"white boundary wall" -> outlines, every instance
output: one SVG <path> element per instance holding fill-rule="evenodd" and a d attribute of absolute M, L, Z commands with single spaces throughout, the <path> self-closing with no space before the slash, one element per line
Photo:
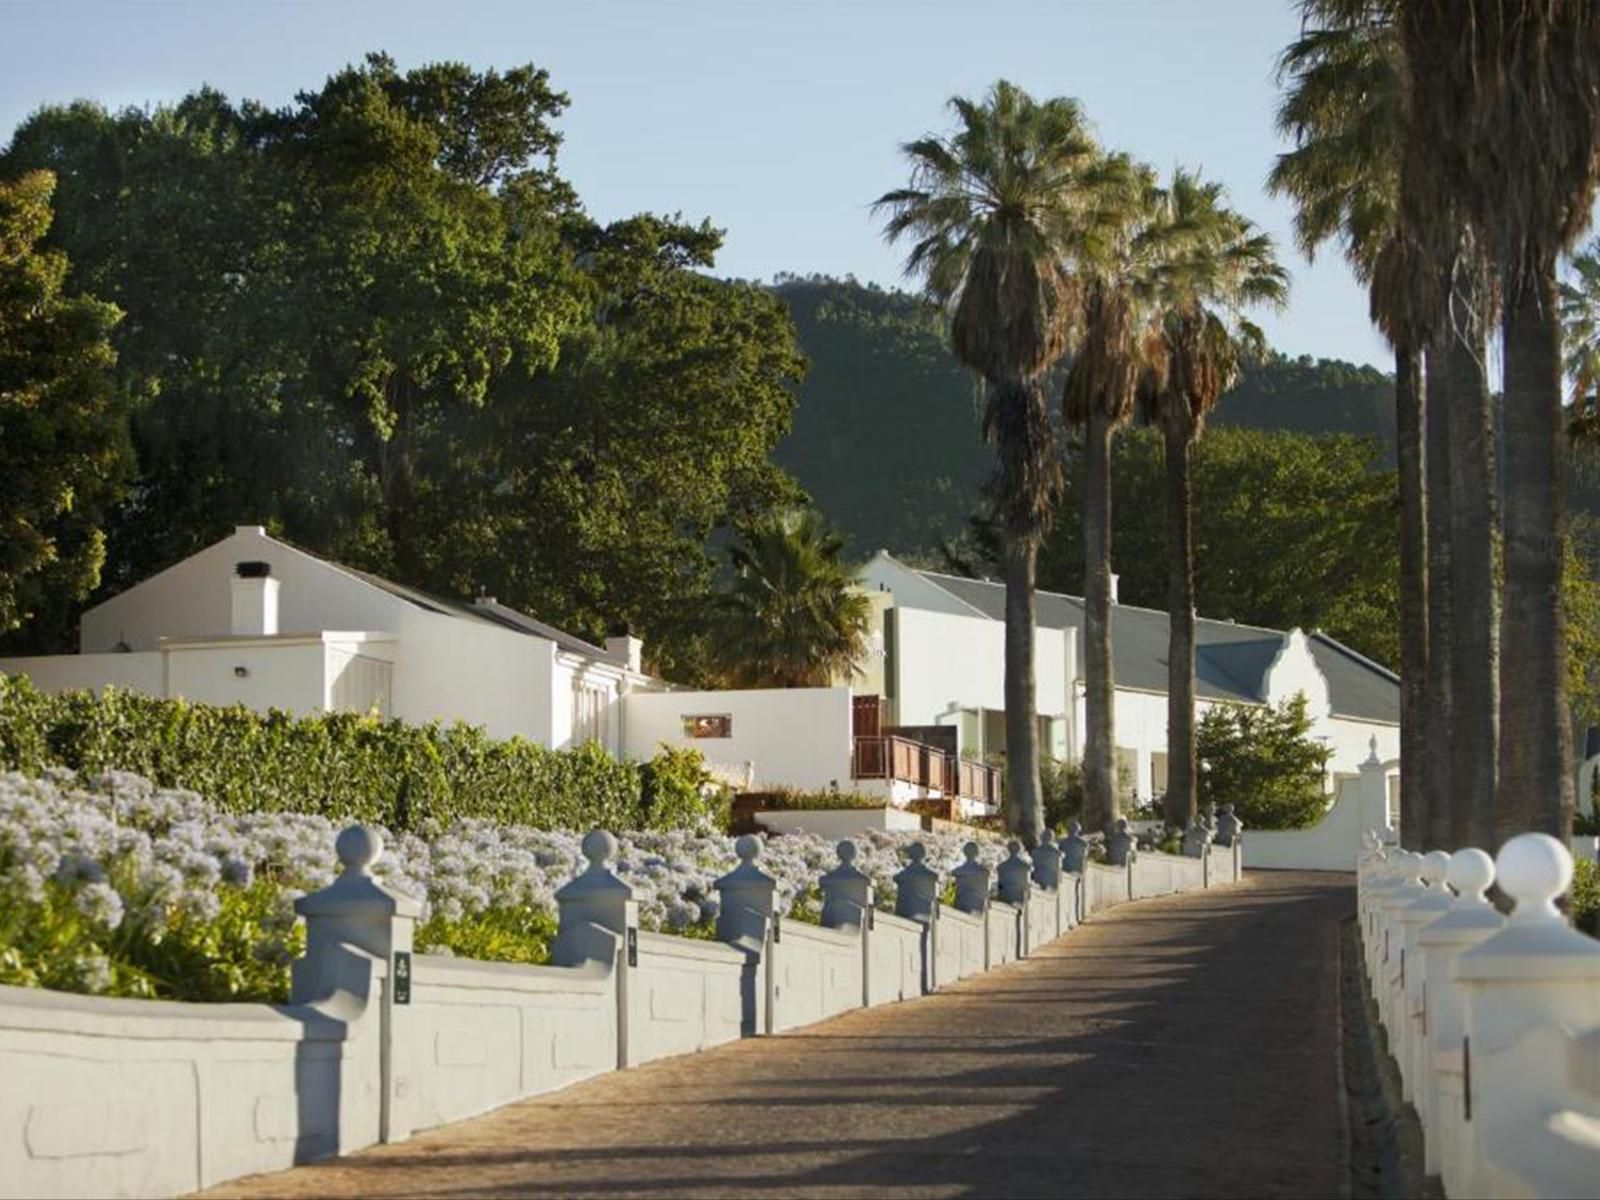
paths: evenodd
<path fill-rule="evenodd" d="M 1244 863 L 1249 868 L 1354 871 L 1361 853 L 1363 836 L 1371 829 L 1388 830 L 1388 765 L 1379 760 L 1375 738 L 1366 761 L 1361 764 L 1358 778 L 1342 782 L 1333 804 L 1316 825 L 1296 831 L 1247 831 L 1244 841 Z"/>
<path fill-rule="evenodd" d="M 628 892 L 599 860 L 560 893 L 562 928 L 552 966 L 535 967 L 410 954 L 417 904 L 382 887 L 366 869 L 379 853 L 353 855 L 341 836 L 345 875 L 297 904 L 308 921 L 308 955 L 295 964 L 292 1004 L 197 1004 L 102 998 L 0 986 L 0 1197 L 170 1196 L 391 1141 L 599 1074 L 757 1034 L 796 1028 L 856 1008 L 910 999 L 1023 956 L 1075 926 L 1085 913 L 1128 900 L 1132 880 L 1157 877 L 1156 892 L 1236 880 L 1237 854 L 1221 849 L 1204 861 L 1153 856 L 1121 869 L 1090 863 L 1087 879 L 1068 872 L 1057 889 L 1031 886 L 1017 906 L 990 897 L 975 914 L 936 902 L 923 920 L 844 905 L 856 917 L 828 928 L 770 916 L 774 882 L 748 864 L 722 881 L 725 913 L 737 907 L 742 924 L 722 943 L 643 933 Z"/>

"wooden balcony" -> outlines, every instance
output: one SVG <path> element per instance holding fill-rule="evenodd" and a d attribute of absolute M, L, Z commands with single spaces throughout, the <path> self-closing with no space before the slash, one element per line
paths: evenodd
<path fill-rule="evenodd" d="M 999 770 L 984 764 L 966 761 L 936 746 L 897 734 L 858 735 L 854 740 L 853 776 L 858 779 L 883 779 L 908 783 L 941 793 L 979 801 L 989 806 L 998 806 L 1000 799 Z"/>

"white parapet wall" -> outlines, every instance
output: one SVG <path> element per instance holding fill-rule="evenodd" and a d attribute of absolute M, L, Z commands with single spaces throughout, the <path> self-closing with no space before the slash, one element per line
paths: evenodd
<path fill-rule="evenodd" d="M 851 690 L 847 687 L 702 691 L 632 692 L 623 698 L 624 750 L 630 758 L 648 759 L 663 745 L 696 749 L 720 772 L 737 776 L 748 773 L 753 789 L 790 787 L 807 790 L 850 787 L 853 749 Z"/>
<path fill-rule="evenodd" d="M 893 807 L 878 808 L 801 810 L 760 810 L 752 814 L 752 820 L 775 834 L 809 833 L 829 839 L 850 838 L 872 831 L 915 832 L 921 830 L 921 818 L 917 813 Z"/>
<path fill-rule="evenodd" d="M 492 963 L 411 953 L 411 936 L 420 907 L 371 876 L 382 842 L 371 830 L 341 834 L 337 848 L 346 870 L 332 886 L 296 902 L 307 922 L 308 954 L 294 965 L 294 1002 L 288 1005 L 183 1003 L 90 997 L 0 986 L 0 1197 L 170 1196 L 391 1141 L 603 1073 L 760 1034 L 795 1029 L 862 1006 L 905 1001 L 1026 955 L 1080 922 L 1080 897 L 1093 893 L 1097 910 L 1128 900 L 1129 870 L 1089 864 L 1090 888 L 1073 872 L 1052 887 L 1030 886 L 1015 906 L 988 895 L 974 913 L 939 903 L 935 875 L 920 917 L 873 910 L 869 880 L 851 867 L 854 849 L 822 880 L 826 926 L 773 916 L 776 881 L 758 870 L 759 839 L 740 839 L 743 866 L 720 881 L 727 941 L 704 941 L 641 931 L 629 891 L 605 865 L 616 844 L 600 833 L 584 839 L 591 866 L 558 893 L 562 922 L 551 966 Z M 1162 867 L 1182 888 L 1217 884 L 1237 858 L 1227 850 Z"/>
<path fill-rule="evenodd" d="M 1375 829 L 1369 832 L 1358 874 L 1357 924 L 1368 980 L 1406 1098 L 1415 1108 L 1424 1137 L 1424 1170 L 1439 1177 L 1449 1198 L 1560 1198 L 1600 1195 L 1600 942 L 1571 928 L 1554 903 L 1573 882 L 1573 858 L 1562 844 L 1544 834 L 1524 834 L 1508 840 L 1493 860 L 1480 849 L 1416 854 L 1386 844 Z M 1487 901 L 1485 892 L 1494 883 L 1514 902 L 1509 920 Z"/>
<path fill-rule="evenodd" d="M 1354 871 L 1362 849 L 1362 840 L 1367 831 L 1389 827 L 1388 775 L 1391 765 L 1378 760 L 1375 743 L 1357 778 L 1343 781 L 1330 808 L 1317 824 L 1305 829 L 1282 831 L 1249 830 L 1244 840 L 1244 865 L 1249 868 Z"/>

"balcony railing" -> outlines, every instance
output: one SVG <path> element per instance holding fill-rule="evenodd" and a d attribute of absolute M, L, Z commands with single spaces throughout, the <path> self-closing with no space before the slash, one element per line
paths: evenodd
<path fill-rule="evenodd" d="M 1000 803 L 999 771 L 982 763 L 967 761 L 925 743 L 901 736 L 891 735 L 858 736 L 854 740 L 853 776 L 859 779 L 885 779 L 904 782 L 996 806 Z"/>

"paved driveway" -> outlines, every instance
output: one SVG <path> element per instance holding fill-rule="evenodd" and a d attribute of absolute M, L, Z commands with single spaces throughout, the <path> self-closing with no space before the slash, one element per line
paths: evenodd
<path fill-rule="evenodd" d="M 919 1000 L 853 1013 L 779 1037 L 754 1039 L 608 1076 L 348 1158 L 226 1184 L 207 1195 L 263 1197 L 384 1196 L 998 1196 L 1338 1196 L 1344 1139 L 1338 1100 L 1337 925 L 1354 907 L 1352 876 L 1257 872 L 1235 887 L 1119 906 L 1027 959 Z"/>

